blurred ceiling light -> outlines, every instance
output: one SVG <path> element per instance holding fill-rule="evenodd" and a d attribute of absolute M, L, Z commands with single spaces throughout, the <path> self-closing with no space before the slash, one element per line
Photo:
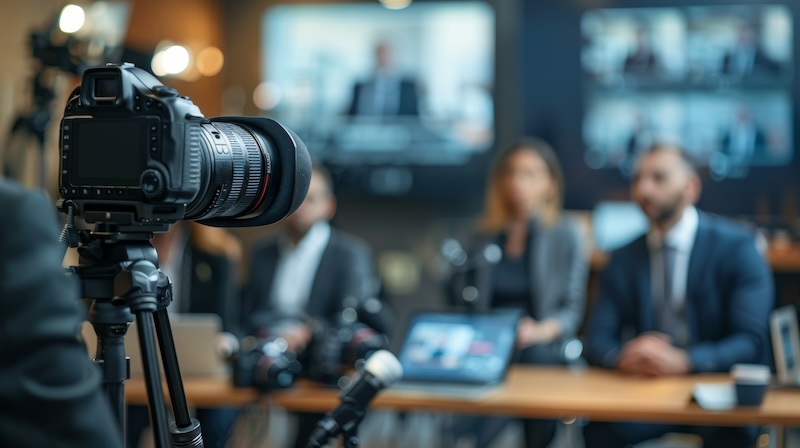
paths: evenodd
<path fill-rule="evenodd" d="M 157 51 L 154 55 L 151 62 L 151 68 L 153 72 L 156 76 L 163 76 L 168 75 L 164 67 L 163 59 L 164 59 L 164 51 Z"/>
<path fill-rule="evenodd" d="M 85 21 L 85 12 L 79 5 L 69 4 L 62 9 L 59 20 L 59 27 L 62 32 L 67 33 L 74 33 L 82 28 Z"/>
<path fill-rule="evenodd" d="M 164 50 L 164 57 L 163 62 L 165 71 L 169 74 L 179 74 L 188 68 L 190 60 L 190 55 L 188 50 L 184 47 L 180 45 L 174 45 Z"/>
<path fill-rule="evenodd" d="M 403 9 L 409 6 L 412 2 L 412 0 L 380 0 L 383 6 L 388 9 L 397 10 Z"/>
<path fill-rule="evenodd" d="M 189 66 L 191 57 L 189 51 L 184 46 L 178 45 L 170 45 L 156 52 L 152 59 L 151 66 L 153 73 L 158 76 L 173 75 L 179 74 L 185 71 Z"/>
<path fill-rule="evenodd" d="M 197 68 L 200 73 L 205 76 L 213 76 L 220 72 L 224 64 L 224 56 L 221 50 L 216 47 L 210 46 L 201 50 L 197 56 L 196 61 Z"/>
<path fill-rule="evenodd" d="M 273 82 L 265 81 L 258 85 L 254 91 L 253 96 L 253 101 L 258 108 L 264 111 L 270 110 L 276 107 L 280 102 L 282 96 L 282 92 L 279 86 Z"/>

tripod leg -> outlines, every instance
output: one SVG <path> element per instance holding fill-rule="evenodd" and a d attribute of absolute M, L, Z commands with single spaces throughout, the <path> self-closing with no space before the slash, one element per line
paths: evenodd
<path fill-rule="evenodd" d="M 92 325 L 97 336 L 97 344 L 94 362 L 102 367 L 104 390 L 114 413 L 118 421 L 122 434 L 126 434 L 126 411 L 124 382 L 130 378 L 129 360 L 125 357 L 124 338 L 129 324 L 134 318 L 126 308 L 118 307 L 106 302 L 94 301 L 89 312 L 89 320 Z"/>
<path fill-rule="evenodd" d="M 150 407 L 151 423 L 157 448 L 167 448 L 171 446 L 166 425 L 167 418 L 162 386 L 156 352 L 152 312 L 146 311 L 136 312 L 136 320 L 139 337 L 148 397 Z"/>
<path fill-rule="evenodd" d="M 198 420 L 191 418 L 189 412 L 173 338 L 167 311 L 164 307 L 154 312 L 154 318 L 165 374 L 174 414 L 176 419 L 174 424 L 169 426 L 174 447 L 203 447 L 203 442 L 200 425 Z"/>
<path fill-rule="evenodd" d="M 111 403 L 123 434 L 126 434 L 126 425 L 127 421 L 126 414 L 124 381 L 129 378 L 129 370 L 128 361 L 124 354 L 124 342 L 122 338 L 114 338 L 106 336 L 107 337 L 99 337 L 97 343 L 98 344 L 97 355 L 95 361 L 102 364 L 103 368 L 103 377 L 104 387 L 109 403 Z M 106 331 L 115 331 L 113 328 Z"/>

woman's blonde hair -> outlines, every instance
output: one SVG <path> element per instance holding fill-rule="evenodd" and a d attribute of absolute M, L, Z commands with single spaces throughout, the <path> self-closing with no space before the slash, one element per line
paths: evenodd
<path fill-rule="evenodd" d="M 511 216 L 501 185 L 508 160 L 511 156 L 521 151 L 529 151 L 538 155 L 544 162 L 553 185 L 553 193 L 548 199 L 540 218 L 542 223 L 546 226 L 552 226 L 558 221 L 562 208 L 564 182 L 561 166 L 552 148 L 545 142 L 537 138 L 525 138 L 497 154 L 493 161 L 487 186 L 484 211 L 480 224 L 481 230 L 487 233 L 495 233 L 503 230 L 510 222 Z"/>

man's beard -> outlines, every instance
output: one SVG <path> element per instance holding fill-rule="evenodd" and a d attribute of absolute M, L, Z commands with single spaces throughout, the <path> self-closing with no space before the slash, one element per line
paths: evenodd
<path fill-rule="evenodd" d="M 683 196 L 680 194 L 663 206 L 658 206 L 655 216 L 650 217 L 655 223 L 661 225 L 672 222 L 683 209 Z"/>

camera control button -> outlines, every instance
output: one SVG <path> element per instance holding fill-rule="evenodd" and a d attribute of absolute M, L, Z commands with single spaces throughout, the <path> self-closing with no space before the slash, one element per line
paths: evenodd
<path fill-rule="evenodd" d="M 162 98 L 166 98 L 177 97 L 179 94 L 177 90 L 166 86 L 160 85 L 162 86 L 156 86 L 152 89 L 156 94 L 158 96 Z"/>
<path fill-rule="evenodd" d="M 141 179 L 141 189 L 145 197 L 149 199 L 156 199 L 162 195 L 164 188 L 164 176 L 159 172 L 151 169 L 144 172 Z"/>

